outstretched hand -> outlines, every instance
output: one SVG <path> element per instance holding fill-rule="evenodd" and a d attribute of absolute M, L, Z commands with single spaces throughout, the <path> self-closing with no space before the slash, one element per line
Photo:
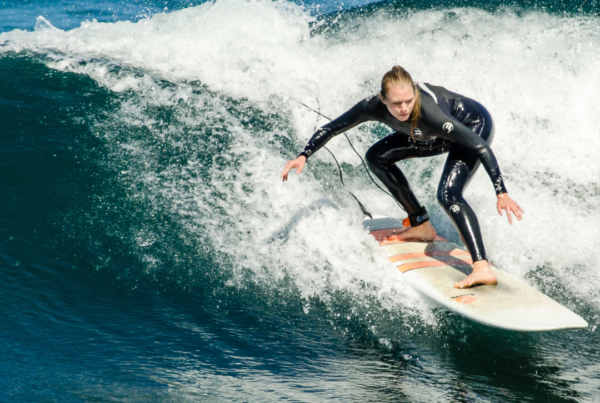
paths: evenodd
<path fill-rule="evenodd" d="M 305 165 L 306 161 L 306 157 L 302 155 L 295 159 L 287 162 L 285 167 L 283 171 L 280 176 L 282 179 L 282 181 L 287 181 L 288 177 L 288 174 L 291 169 L 297 168 L 296 174 L 299 175 L 302 171 Z"/>
<path fill-rule="evenodd" d="M 502 217 L 503 211 L 501 210 L 506 210 L 508 218 L 509 223 L 512 224 L 512 218 L 511 211 L 519 221 L 523 219 L 524 210 L 519 206 L 517 202 L 516 202 L 508 196 L 508 193 L 503 193 L 497 196 L 497 210 Z"/>

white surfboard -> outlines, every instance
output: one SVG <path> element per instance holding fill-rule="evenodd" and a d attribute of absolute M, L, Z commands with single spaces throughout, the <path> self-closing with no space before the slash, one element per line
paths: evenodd
<path fill-rule="evenodd" d="M 452 284 L 460 281 L 472 271 L 472 261 L 469 253 L 457 245 L 440 237 L 431 242 L 407 242 L 398 240 L 394 234 L 404 231 L 401 220 L 385 217 L 363 220 L 363 226 L 379 241 L 381 246 L 387 253 L 388 257 L 403 274 L 406 281 L 419 291 L 447 308 L 468 318 L 487 325 L 518 331 L 545 331 L 588 327 L 588 323 L 581 317 L 547 296 L 541 293 L 504 271 L 491 266 L 498 279 L 498 284 L 473 287 L 468 289 L 455 289 Z"/>

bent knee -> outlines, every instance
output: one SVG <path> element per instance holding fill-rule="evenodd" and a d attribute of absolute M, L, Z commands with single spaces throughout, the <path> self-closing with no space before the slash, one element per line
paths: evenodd
<path fill-rule="evenodd" d="M 379 148 L 374 146 L 371 146 L 367 151 L 365 155 L 365 158 L 368 165 L 371 169 L 376 168 L 382 165 L 382 162 L 379 156 Z"/>
<path fill-rule="evenodd" d="M 438 191 L 437 196 L 437 200 L 440 205 L 447 211 L 456 210 L 457 206 L 460 210 L 460 206 L 466 204 L 465 200 L 463 199 L 461 195 L 455 195 L 451 193 L 444 191 Z"/>

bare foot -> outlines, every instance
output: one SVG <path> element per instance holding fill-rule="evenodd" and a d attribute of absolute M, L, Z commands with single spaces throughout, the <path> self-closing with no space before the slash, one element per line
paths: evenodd
<path fill-rule="evenodd" d="M 404 241 L 433 241 L 436 236 L 436 231 L 433 227 L 431 223 L 428 221 L 416 227 L 411 227 L 394 236 L 398 239 Z"/>
<path fill-rule="evenodd" d="M 495 275 L 490 268 L 488 262 L 485 260 L 482 260 L 475 262 L 472 273 L 460 282 L 454 284 L 454 287 L 460 289 L 472 287 L 478 285 L 492 285 L 497 283 L 497 279 Z"/>

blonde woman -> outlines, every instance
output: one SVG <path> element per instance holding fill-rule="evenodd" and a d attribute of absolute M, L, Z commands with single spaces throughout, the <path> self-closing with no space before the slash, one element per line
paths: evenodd
<path fill-rule="evenodd" d="M 500 215 L 506 210 L 509 221 L 512 225 L 512 212 L 518 220 L 522 219 L 524 211 L 516 202 L 509 197 L 496 159 L 490 147 L 494 136 L 494 126 L 491 116 L 484 106 L 469 98 L 449 91 L 442 87 L 420 83 L 416 85 L 408 72 L 399 66 L 395 66 L 383 76 L 380 94 L 365 99 L 336 119 L 320 128 L 312 137 L 297 158 L 287 163 L 280 177 L 286 182 L 290 170 L 297 167 L 297 175 L 302 171 L 308 158 L 334 136 L 366 121 L 378 121 L 391 127 L 396 132 L 373 144 L 365 155 L 370 168 L 408 213 L 411 227 L 400 235 L 402 239 L 427 241 L 435 238 L 436 232 L 431 224 L 425 207 L 420 204 L 411 189 L 405 176 L 395 163 L 407 158 L 428 157 L 448 152 L 448 156 L 439 185 L 437 197 L 439 202 L 451 218 L 469 251 L 474 264 L 472 273 L 454 287 L 465 288 L 477 285 L 495 284 L 498 280 L 489 267 L 477 218 L 475 214 L 463 197 L 463 193 L 481 162 L 492 181 L 497 197 L 497 209 Z"/>

